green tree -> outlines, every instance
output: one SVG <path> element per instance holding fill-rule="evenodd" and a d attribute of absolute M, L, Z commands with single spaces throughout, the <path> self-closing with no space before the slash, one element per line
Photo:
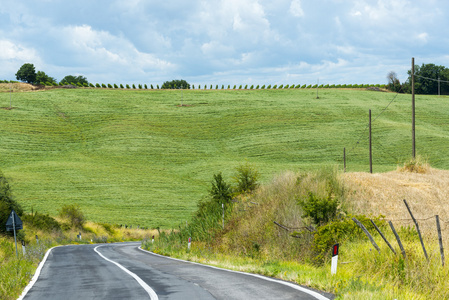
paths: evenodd
<path fill-rule="evenodd" d="M 47 75 L 46 73 L 42 71 L 38 71 L 36 75 L 35 83 L 42 84 L 40 83 L 45 83 L 46 85 L 50 85 L 46 83 L 50 83 L 52 85 L 56 83 L 56 79 Z"/>
<path fill-rule="evenodd" d="M 161 88 L 164 89 L 190 89 L 190 84 L 184 80 L 180 79 L 182 80 L 176 80 L 168 81 L 164 82 Z"/>
<path fill-rule="evenodd" d="M 230 185 L 225 182 L 222 176 L 221 172 L 217 174 L 214 174 L 214 179 L 211 184 L 212 184 L 210 192 L 211 197 L 218 203 L 225 203 L 223 204 L 229 203 L 232 199 L 232 190 Z"/>
<path fill-rule="evenodd" d="M 423 66 L 415 65 L 415 93 L 420 94 L 438 94 L 438 79 L 445 81 L 449 81 L 449 73 L 448 69 L 443 66 L 439 66 L 434 64 L 421 64 Z M 449 92 L 449 88 L 447 84 L 441 84 L 440 82 L 441 93 L 446 94 Z M 408 70 L 408 76 L 409 74 L 408 81 L 403 85 L 411 86 L 411 70 Z M 411 88 L 403 87 L 404 91 L 411 91 Z"/>
<path fill-rule="evenodd" d="M 37 76 L 34 65 L 30 63 L 24 63 L 19 69 L 15 75 L 17 80 L 19 80 L 23 82 L 31 83 L 35 83 L 36 81 L 36 76 Z"/>
<path fill-rule="evenodd" d="M 88 84 L 90 84 L 89 83 L 86 77 L 79 75 L 80 76 L 67 75 L 60 81 L 65 85 L 70 85 L 68 84 L 77 85 L 80 83 L 81 85 Z"/>

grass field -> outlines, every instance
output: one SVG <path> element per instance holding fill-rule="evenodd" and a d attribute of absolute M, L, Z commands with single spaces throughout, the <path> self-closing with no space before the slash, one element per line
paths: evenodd
<path fill-rule="evenodd" d="M 222 171 L 225 177 L 230 179 L 236 167 L 246 161 L 258 168 L 264 182 L 284 170 L 308 170 L 323 165 L 343 165 L 343 148 L 346 147 L 348 171 L 368 171 L 368 110 L 372 109 L 373 120 L 390 102 L 396 94 L 361 90 L 321 89 L 317 100 L 315 90 L 306 89 L 272 90 L 159 90 L 53 89 L 30 92 L 12 92 L 12 110 L 0 109 L 0 168 L 10 180 L 16 198 L 26 209 L 54 215 L 63 204 L 78 203 L 90 221 L 168 228 L 188 220 L 198 201 L 207 194 L 213 174 Z M 373 152 L 374 172 L 391 171 L 411 156 L 411 95 L 398 95 L 385 112 L 373 122 Z M 449 159 L 444 155 L 449 145 L 448 98 L 435 96 L 416 96 L 416 135 L 417 153 L 426 157 L 434 168 L 449 169 Z M 5 88 L 0 95 L 0 107 L 10 107 L 10 95 Z"/>

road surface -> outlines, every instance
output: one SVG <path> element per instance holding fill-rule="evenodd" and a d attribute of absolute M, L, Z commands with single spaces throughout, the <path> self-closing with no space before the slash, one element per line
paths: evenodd
<path fill-rule="evenodd" d="M 294 284 L 258 275 L 251 275 L 163 257 L 138 249 L 141 243 L 117 243 L 100 245 L 73 245 L 53 248 L 47 255 L 29 286 L 25 290 L 20 299 L 28 300 L 75 299 L 187 299 L 287 299 L 322 300 L 331 299 L 331 295 L 312 291 Z"/>

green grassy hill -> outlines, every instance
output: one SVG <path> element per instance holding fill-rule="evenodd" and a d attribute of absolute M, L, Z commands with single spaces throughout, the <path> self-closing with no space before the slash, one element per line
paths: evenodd
<path fill-rule="evenodd" d="M 230 179 L 236 167 L 246 161 L 257 167 L 265 180 L 284 170 L 312 169 L 324 165 L 342 165 L 343 148 L 346 147 L 348 171 L 368 171 L 368 110 L 372 109 L 373 119 L 387 106 L 396 94 L 360 90 L 320 89 L 320 98 L 316 100 L 316 90 L 186 90 L 182 91 L 164 90 L 51 89 L 43 91 L 12 93 L 12 110 L 0 109 L 0 168 L 10 180 L 16 198 L 26 209 L 55 214 L 63 204 L 78 203 L 89 220 L 130 225 L 171 227 L 188 220 L 198 201 L 207 194 L 213 174 L 222 171 L 225 177 Z M 411 95 L 399 95 L 383 114 L 373 122 L 373 159 L 375 173 L 391 170 L 411 155 Z M 449 169 L 449 159 L 445 156 L 449 143 L 447 115 L 449 108 L 448 97 L 416 96 L 417 153 L 429 158 L 432 167 Z M 0 107 L 9 107 L 10 93 L 0 93 Z"/>

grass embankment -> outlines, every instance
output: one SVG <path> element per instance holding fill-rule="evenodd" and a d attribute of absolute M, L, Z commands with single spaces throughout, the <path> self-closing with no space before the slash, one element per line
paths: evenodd
<path fill-rule="evenodd" d="M 16 88 L 12 94 L 12 110 L 0 109 L 0 126 L 5 129 L 0 133 L 0 167 L 13 185 L 16 198 L 29 213 L 31 209 L 56 216 L 56 210 L 64 204 L 78 203 L 90 221 L 169 228 L 189 220 L 198 200 L 202 198 L 213 174 L 221 170 L 226 177 L 245 160 L 256 166 L 262 175 L 262 181 L 267 182 L 271 176 L 284 170 L 311 170 L 327 164 L 342 164 L 342 148 L 346 147 L 348 171 L 368 171 L 368 108 L 376 117 L 396 95 L 390 93 L 356 90 L 323 89 L 316 100 L 316 90 L 304 89 L 272 90 L 154 90 L 58 89 L 22 92 Z M 392 170 L 411 153 L 411 114 L 410 95 L 400 95 L 373 124 L 374 172 L 382 172 Z M 446 112 L 449 108 L 449 102 L 438 96 L 417 96 L 417 138 L 418 152 L 428 157 L 436 168 L 449 168 L 449 160 L 444 154 L 447 148 Z M 9 84 L 3 84 L 3 91 L 0 95 L 0 107 L 8 108 L 10 104 Z"/>
<path fill-rule="evenodd" d="M 310 221 L 303 217 L 303 210 L 297 203 L 310 191 L 321 197 L 328 184 L 319 173 L 285 173 L 275 178 L 271 183 L 260 188 L 254 195 L 240 198 L 227 220 L 225 229 L 216 231 L 214 238 L 192 242 L 191 251 L 187 250 L 187 238 L 183 234 L 186 230 L 182 228 L 179 234 L 163 235 L 154 243 L 143 243 L 146 247 L 156 252 L 180 258 L 242 271 L 246 271 L 280 278 L 336 294 L 339 299 L 445 299 L 449 298 L 448 267 L 442 268 L 434 219 L 432 228 L 423 220 L 439 213 L 444 221 L 449 221 L 440 209 L 448 209 L 442 200 L 446 197 L 449 172 L 429 168 L 424 174 L 395 171 L 384 174 L 351 173 L 338 176 L 344 189 L 342 210 L 366 214 L 385 214 L 385 220 L 392 220 L 404 245 L 407 257 L 403 259 L 393 234 L 384 221 L 376 221 L 396 251 L 394 255 L 372 227 L 368 227 L 381 250 L 378 254 L 359 228 L 349 230 L 354 224 L 350 218 L 344 227 L 336 227 L 326 235 L 321 233 L 321 239 L 340 243 L 339 264 L 336 276 L 330 274 L 330 247 L 324 252 L 324 261 L 315 259 L 320 251 L 317 234 L 308 233 L 304 226 L 310 225 Z M 410 195 L 415 195 L 408 202 L 420 223 L 430 261 L 425 260 L 417 234 L 402 200 Z M 447 250 L 449 244 L 447 240 L 449 231 L 443 226 L 443 240 Z M 371 205 L 377 201 L 376 195 L 381 195 L 381 203 L 392 205 Z M 273 221 L 295 229 L 287 230 L 275 225 Z M 438 207 L 430 205 L 434 201 L 442 201 Z M 415 191 L 421 187 L 425 187 L 422 194 Z"/>
<path fill-rule="evenodd" d="M 86 222 L 81 229 L 70 229 L 61 231 L 59 230 L 51 232 L 31 227 L 26 221 L 22 233 L 26 238 L 25 254 L 24 256 L 20 239 L 18 242 L 18 257 L 16 257 L 14 238 L 0 235 L 0 299 L 5 300 L 17 299 L 34 274 L 39 263 L 48 249 L 57 245 L 78 244 L 98 243 L 132 241 L 139 241 L 151 238 L 151 236 L 157 233 L 155 230 L 150 230 L 123 228 L 116 228 L 107 224 L 99 224 L 91 222 Z M 81 232 L 81 240 L 76 236 Z M 38 240 L 34 239 L 37 234 Z"/>

